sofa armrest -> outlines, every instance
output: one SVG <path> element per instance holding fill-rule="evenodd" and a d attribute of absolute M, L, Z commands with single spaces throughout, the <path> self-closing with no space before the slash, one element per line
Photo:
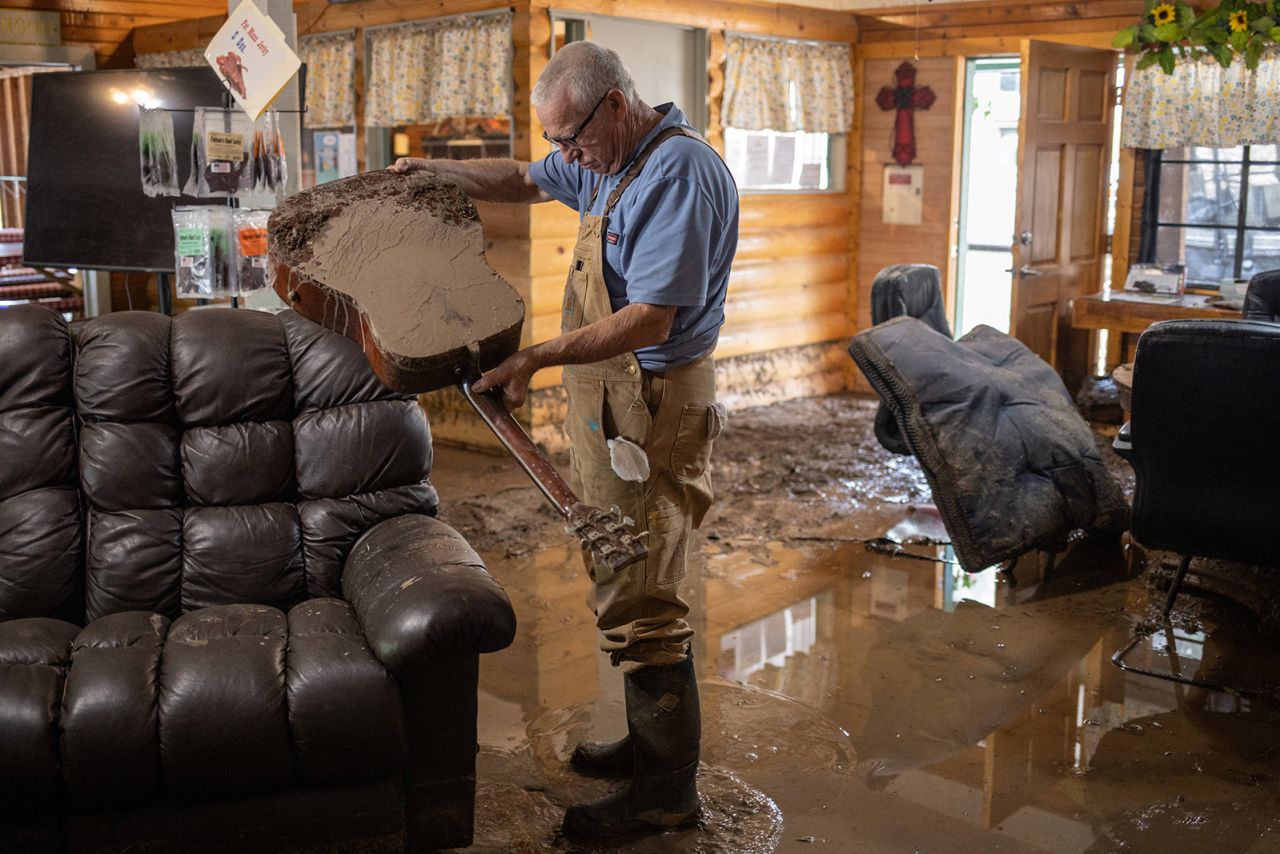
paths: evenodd
<path fill-rule="evenodd" d="M 441 521 L 423 515 L 407 514 L 380 522 L 364 534 L 353 547 L 342 572 L 343 596 L 351 603 L 374 654 L 393 674 L 404 674 L 439 654 L 471 655 L 503 649 L 514 640 L 515 617 L 506 594 L 462 536 Z"/>

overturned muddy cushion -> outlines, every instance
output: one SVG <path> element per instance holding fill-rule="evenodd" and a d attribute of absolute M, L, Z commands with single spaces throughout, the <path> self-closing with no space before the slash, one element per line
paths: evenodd
<path fill-rule="evenodd" d="M 859 333 L 850 346 L 850 354 L 896 418 L 907 445 L 920 462 L 960 562 L 966 571 L 977 571 L 1034 549 L 1061 550 L 1072 530 L 1093 528 L 1122 529 L 1128 514 L 1119 486 L 1105 468 L 1091 431 L 1074 406 L 1062 382 L 1052 368 L 1014 338 L 982 325 L 955 342 L 918 320 L 902 316 Z"/>
<path fill-rule="evenodd" d="M 455 383 L 460 375 L 491 368 L 518 348 L 525 307 L 519 296 L 485 261 L 483 229 L 470 199 L 452 183 L 419 172 L 401 176 L 384 170 L 326 183 L 293 195 L 276 208 L 269 220 L 269 260 L 275 291 L 303 315 L 360 343 L 382 382 L 397 392 L 424 392 Z"/>

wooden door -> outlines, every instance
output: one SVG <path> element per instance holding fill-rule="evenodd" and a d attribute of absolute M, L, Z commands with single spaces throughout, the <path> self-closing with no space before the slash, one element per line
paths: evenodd
<path fill-rule="evenodd" d="M 1012 256 L 1014 265 L 1011 324 L 1014 335 L 1059 371 L 1072 394 L 1077 390 L 1089 364 L 1088 333 L 1070 328 L 1070 300 L 1075 296 L 1096 291 L 1101 288 L 1115 71 L 1118 59 L 1113 51 L 1023 40 L 1021 68 L 1022 104 L 1020 123 L 1017 204 Z"/>

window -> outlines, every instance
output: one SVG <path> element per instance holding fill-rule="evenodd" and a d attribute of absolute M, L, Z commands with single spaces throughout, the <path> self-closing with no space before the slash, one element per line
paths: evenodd
<path fill-rule="evenodd" d="M 726 160 L 739 188 L 745 191 L 799 192 L 842 191 L 847 135 L 852 123 L 853 87 L 850 45 L 842 42 L 816 42 L 725 33 L 725 82 L 722 106 Z"/>
<path fill-rule="evenodd" d="M 1280 145 L 1247 145 L 1220 149 L 1196 146 L 1150 152 L 1147 165 L 1147 193 L 1139 258 L 1143 263 L 1185 264 L 1187 285 L 1216 288 L 1223 279 L 1248 278 L 1258 271 L 1280 268 Z"/>
<path fill-rule="evenodd" d="M 809 192 L 838 189 L 843 172 L 836 164 L 843 162 L 845 135 L 807 132 L 748 131 L 726 127 L 724 134 L 725 160 L 740 190 L 789 191 Z"/>

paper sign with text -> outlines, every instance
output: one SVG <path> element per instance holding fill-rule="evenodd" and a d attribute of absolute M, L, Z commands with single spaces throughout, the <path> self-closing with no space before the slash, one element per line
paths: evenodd
<path fill-rule="evenodd" d="M 262 114 L 300 67 L 300 59 L 289 47 L 284 34 L 275 23 L 250 0 L 244 0 L 232 13 L 205 50 L 205 57 L 243 110 L 254 120 Z"/>

